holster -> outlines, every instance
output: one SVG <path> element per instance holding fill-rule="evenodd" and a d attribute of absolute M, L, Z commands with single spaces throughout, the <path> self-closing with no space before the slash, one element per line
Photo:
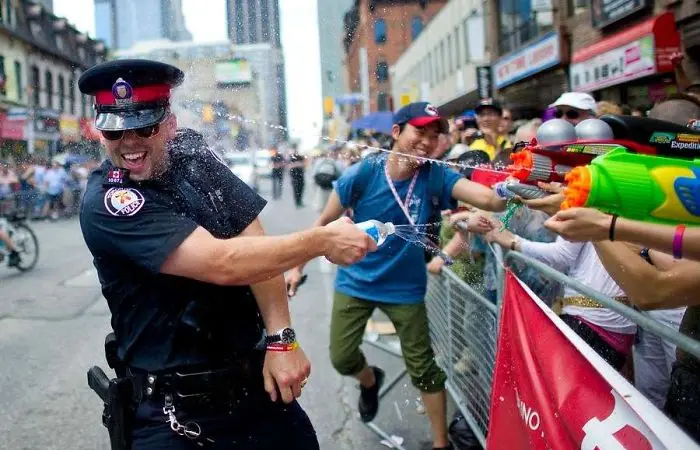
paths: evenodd
<path fill-rule="evenodd" d="M 116 340 L 113 333 L 106 337 L 105 346 L 107 361 L 117 374 L 117 378 L 109 379 L 102 369 L 96 366 L 92 367 L 88 372 L 88 384 L 98 395 L 104 403 L 102 421 L 109 433 L 111 450 L 131 450 L 133 424 L 136 406 L 134 401 L 133 382 L 126 374 L 126 369 L 116 357 Z"/>

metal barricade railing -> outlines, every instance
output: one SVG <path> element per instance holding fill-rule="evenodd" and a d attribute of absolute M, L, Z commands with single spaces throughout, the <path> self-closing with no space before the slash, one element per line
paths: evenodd
<path fill-rule="evenodd" d="M 441 276 L 430 276 L 426 301 L 432 343 L 438 363 L 448 375 L 447 389 L 480 443 L 485 447 L 490 405 L 490 394 L 494 369 L 499 316 L 505 280 L 503 267 L 499 264 L 498 306 L 493 304 L 448 269 L 443 269 Z M 598 301 L 606 307 L 629 319 L 645 330 L 667 340 L 695 357 L 700 358 L 700 343 L 658 322 L 649 316 L 600 293 L 534 259 L 516 252 L 508 252 L 503 259 L 499 248 L 495 258 L 506 265 L 514 261 L 520 261 L 552 279 Z"/>
<path fill-rule="evenodd" d="M 485 435 L 488 424 L 491 385 L 495 360 L 498 308 L 449 270 L 444 270 L 441 276 L 431 276 L 426 297 L 426 307 L 429 319 L 431 338 L 437 362 L 447 374 L 448 378 L 447 388 L 451 396 L 481 443 L 485 446 Z"/>

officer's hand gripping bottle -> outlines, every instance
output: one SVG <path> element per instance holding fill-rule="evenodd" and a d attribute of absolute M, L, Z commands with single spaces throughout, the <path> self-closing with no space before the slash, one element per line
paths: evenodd
<path fill-rule="evenodd" d="M 368 221 L 357 223 L 356 226 L 370 235 L 379 247 L 384 243 L 388 236 L 395 233 L 395 226 L 389 222 L 385 223 L 375 220 L 368 220 Z"/>

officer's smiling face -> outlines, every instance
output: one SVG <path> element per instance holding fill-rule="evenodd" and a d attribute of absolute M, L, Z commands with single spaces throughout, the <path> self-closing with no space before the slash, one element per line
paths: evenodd
<path fill-rule="evenodd" d="M 177 124 L 174 114 L 169 114 L 165 120 L 160 123 L 158 133 L 149 138 L 140 137 L 132 130 L 126 131 L 120 140 L 107 140 L 102 136 L 101 141 L 112 163 L 119 167 L 128 169 L 130 178 L 137 181 L 151 179 L 163 173 L 167 167 L 167 143 L 175 137 Z"/>

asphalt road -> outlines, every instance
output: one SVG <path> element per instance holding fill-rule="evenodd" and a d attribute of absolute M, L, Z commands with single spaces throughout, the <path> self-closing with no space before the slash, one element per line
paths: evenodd
<path fill-rule="evenodd" d="M 107 433 L 101 424 L 101 402 L 86 384 L 86 369 L 95 364 L 105 366 L 102 343 L 110 329 L 107 305 L 101 296 L 98 282 L 76 218 L 50 223 L 31 223 L 40 240 L 41 255 L 37 268 L 26 274 L 8 270 L 3 262 L 0 270 L 0 449 L 108 449 Z M 291 305 L 294 323 L 302 345 L 312 363 L 312 375 L 301 399 L 317 430 L 322 449 L 363 450 L 384 449 L 376 435 L 360 422 L 356 412 L 359 391 L 354 380 L 339 376 L 330 365 L 328 354 L 328 340 L 333 280 L 333 267 L 319 259 L 308 265 L 309 279 Z M 405 377 L 383 401 L 375 423 L 389 433 L 403 437 L 406 449 L 430 448 L 427 418 L 416 409 L 418 394 Z M 311 224 L 317 214 L 312 206 L 299 209 L 293 207 L 288 177 L 283 199 L 270 202 L 261 216 L 268 234 L 281 234 L 301 229 Z M 402 369 L 401 361 L 372 347 L 364 346 L 369 361 L 384 368 L 390 376 Z M 313 189 L 307 184 L 307 204 L 312 205 Z M 269 182 L 261 181 L 262 194 L 267 197 Z"/>

